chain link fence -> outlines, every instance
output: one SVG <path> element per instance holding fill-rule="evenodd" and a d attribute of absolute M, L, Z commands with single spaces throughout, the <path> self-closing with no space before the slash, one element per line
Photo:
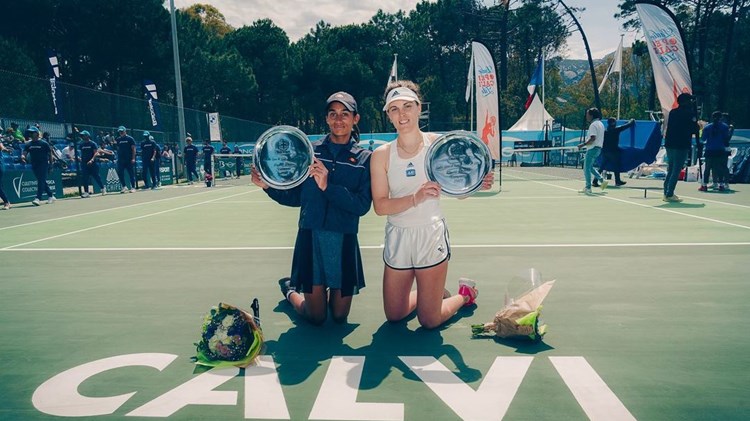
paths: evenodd
<path fill-rule="evenodd" d="M 50 132 L 53 140 L 63 140 L 72 130 L 72 124 L 81 130 L 89 130 L 95 138 L 99 133 L 116 135 L 116 128 L 121 125 L 127 127 L 134 138 L 140 140 L 143 131 L 148 130 L 159 144 L 168 144 L 180 147 L 184 146 L 184 139 L 179 139 L 178 107 L 159 102 L 159 126 L 153 127 L 147 100 L 104 92 L 98 90 L 65 83 L 59 80 L 55 81 L 55 105 L 53 99 L 50 80 L 16 73 L 0 69 L 0 125 L 6 129 L 14 121 L 22 130 L 29 125 L 39 123 L 42 130 Z M 268 129 L 270 125 L 227 116 L 220 116 L 222 138 L 234 142 L 254 142 L 262 132 Z M 199 141 L 209 137 L 207 112 L 184 108 L 186 130 L 195 140 Z"/>

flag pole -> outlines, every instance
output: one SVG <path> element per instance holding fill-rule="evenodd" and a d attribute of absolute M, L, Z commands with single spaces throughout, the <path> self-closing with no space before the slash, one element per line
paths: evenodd
<path fill-rule="evenodd" d="M 618 50 L 620 55 L 619 60 L 620 58 L 620 66 L 618 86 L 618 98 L 617 119 L 620 120 L 621 100 L 622 77 L 623 69 L 622 56 L 623 42 L 624 34 L 621 34 L 620 46 Z"/>
<path fill-rule="evenodd" d="M 545 105 L 545 53 L 543 49 L 541 54 L 542 66 L 542 102 L 543 108 Z"/>

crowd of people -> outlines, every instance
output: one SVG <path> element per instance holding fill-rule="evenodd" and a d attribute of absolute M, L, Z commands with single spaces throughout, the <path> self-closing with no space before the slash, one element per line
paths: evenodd
<path fill-rule="evenodd" d="M 704 192 L 708 191 L 708 182 L 713 179 L 713 188 L 720 192 L 729 192 L 729 169 L 728 160 L 731 152 L 730 143 L 734 129 L 730 122 L 729 115 L 718 110 L 713 112 L 710 123 L 697 121 L 693 96 L 688 93 L 682 93 L 677 98 L 677 105 L 669 114 L 664 141 L 667 160 L 667 171 L 663 186 L 663 202 L 678 203 L 683 200 L 675 194 L 675 188 L 686 166 L 691 164 L 690 153 L 694 146 L 697 150 L 699 166 L 702 170 L 699 191 Z M 620 132 L 632 128 L 635 124 L 635 120 L 631 119 L 626 124 L 618 126 L 616 118 L 608 118 L 606 128 L 601 120 L 602 115 L 599 109 L 594 107 L 586 110 L 586 119 L 589 124 L 586 140 L 578 145 L 579 150 L 585 148 L 584 163 L 584 188 L 579 192 L 591 195 L 593 186 L 605 189 L 608 185 L 606 170 L 597 171 L 594 165 L 598 157 L 602 155 L 601 168 L 618 168 L 622 151 L 619 145 Z M 620 178 L 620 171 L 614 170 L 615 185 L 619 187 L 627 183 Z"/>
<path fill-rule="evenodd" d="M 184 165 L 189 183 L 201 178 L 196 170 L 196 160 L 203 159 L 203 178 L 209 186 L 212 178 L 212 156 L 215 150 L 208 139 L 201 150 L 192 145 L 192 138 L 188 135 L 185 148 L 181 151 L 174 145 L 157 143 L 150 131 L 144 131 L 139 142 L 129 135 L 126 127 L 120 125 L 115 131 L 116 135 L 100 130 L 95 138 L 89 131 L 76 128 L 60 142 L 53 142 L 49 132 L 43 132 L 39 123 L 29 125 L 22 131 L 17 123 L 11 123 L 7 130 L 0 129 L 0 195 L 3 210 L 11 209 L 11 204 L 2 188 L 2 180 L 5 163 L 23 164 L 22 168 L 31 168 L 39 186 L 36 197 L 31 203 L 35 206 L 40 206 L 46 194 L 48 205 L 56 200 L 46 181 L 52 167 L 56 166 L 66 173 L 77 173 L 76 182 L 81 188 L 81 198 L 89 198 L 92 194 L 90 187 L 97 186 L 103 195 L 107 194 L 107 187 L 100 174 L 101 165 L 115 166 L 121 188 L 119 193 L 131 193 L 136 191 L 137 165 L 138 160 L 142 183 L 141 188 L 154 190 L 160 187 L 160 167 L 162 162 L 170 162 L 179 157 Z M 242 153 L 237 145 L 231 150 L 225 140 L 219 153 L 238 155 Z M 237 157 L 235 173 L 230 176 L 240 178 L 243 158 Z"/>

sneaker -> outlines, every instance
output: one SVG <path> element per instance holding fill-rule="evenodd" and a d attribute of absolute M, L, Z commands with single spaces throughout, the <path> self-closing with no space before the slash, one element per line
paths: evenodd
<path fill-rule="evenodd" d="M 712 183 L 710 187 L 712 189 L 717 189 L 719 187 L 717 183 Z"/>
<path fill-rule="evenodd" d="M 128 190 L 128 193 L 133 193 L 135 192 L 135 188 L 132 188 Z"/>
<path fill-rule="evenodd" d="M 599 181 L 596 178 L 594 181 L 593 179 L 592 186 L 595 187 L 600 187 Z"/>
<path fill-rule="evenodd" d="M 291 285 L 291 279 L 287 277 L 283 278 L 281 278 L 278 282 L 282 295 L 284 296 L 287 301 L 290 293 L 296 292 L 296 288 L 295 287 Z"/>
<path fill-rule="evenodd" d="M 2 209 L 5 210 L 9 210 L 11 208 L 11 204 L 9 203 L 4 203 Z"/>
<path fill-rule="evenodd" d="M 122 194 L 126 193 L 128 192 L 128 188 L 127 187 L 123 187 L 120 192 Z"/>
<path fill-rule="evenodd" d="M 591 188 L 585 188 L 581 190 L 579 190 L 579 194 L 580 193 L 588 195 L 591 195 L 592 193 Z"/>
<path fill-rule="evenodd" d="M 89 198 L 90 196 L 91 195 L 87 192 L 85 192 L 81 194 L 81 198 Z"/>
<path fill-rule="evenodd" d="M 101 195 L 104 196 L 108 193 L 107 192 L 106 186 L 104 187 L 102 187 L 101 191 Z"/>
<path fill-rule="evenodd" d="M 56 200 L 56 198 L 54 196 L 50 196 L 47 201 L 47 204 L 53 204 Z"/>
<path fill-rule="evenodd" d="M 35 206 L 40 206 L 40 201 L 37 197 L 36 199 L 34 199 L 31 203 Z"/>
<path fill-rule="evenodd" d="M 618 181 L 620 182 L 616 182 L 615 185 L 617 187 L 618 187 L 622 186 L 628 183 L 624 181 Z"/>
<path fill-rule="evenodd" d="M 478 290 L 476 287 L 476 282 L 470 279 L 466 278 L 459 278 L 458 283 L 459 287 L 458 294 L 468 298 L 464 305 L 465 306 L 470 306 L 474 304 L 476 299 L 478 295 Z"/>
<path fill-rule="evenodd" d="M 672 196 L 668 196 L 670 197 L 665 196 L 663 199 L 664 202 L 678 203 L 683 201 L 684 200 L 675 195 Z"/>
<path fill-rule="evenodd" d="M 718 191 L 723 192 L 727 191 L 727 188 L 725 186 L 721 185 L 720 185 L 718 189 Z"/>
<path fill-rule="evenodd" d="M 698 191 L 705 192 L 708 190 L 707 186 L 703 185 L 698 188 Z"/>
<path fill-rule="evenodd" d="M 608 181 L 605 179 L 604 178 L 601 182 L 601 188 L 602 190 L 606 189 L 608 185 Z"/>

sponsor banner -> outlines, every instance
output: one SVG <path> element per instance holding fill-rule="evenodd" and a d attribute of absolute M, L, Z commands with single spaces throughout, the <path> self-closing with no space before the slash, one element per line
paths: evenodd
<path fill-rule="evenodd" d="M 221 135 L 220 120 L 219 113 L 208 113 L 207 117 L 208 121 L 210 140 L 213 141 L 222 141 Z"/>
<path fill-rule="evenodd" d="M 3 189 L 11 203 L 31 202 L 36 196 L 38 184 L 36 178 L 31 170 L 5 170 L 2 181 L 3 185 Z M 56 168 L 49 173 L 47 183 L 54 194 L 55 198 L 63 198 L 63 193 L 62 172 Z"/>
<path fill-rule="evenodd" d="M 476 107 L 476 121 L 477 133 L 485 144 L 489 146 L 493 159 L 500 160 L 500 145 L 499 112 L 497 80 L 497 75 L 491 54 L 483 44 L 476 42 L 472 42 L 472 54 L 474 61 L 474 71 Z"/>
<path fill-rule="evenodd" d="M 174 175 L 172 171 L 171 163 L 161 163 L 159 169 L 159 178 L 161 185 L 170 185 L 174 184 Z"/>

